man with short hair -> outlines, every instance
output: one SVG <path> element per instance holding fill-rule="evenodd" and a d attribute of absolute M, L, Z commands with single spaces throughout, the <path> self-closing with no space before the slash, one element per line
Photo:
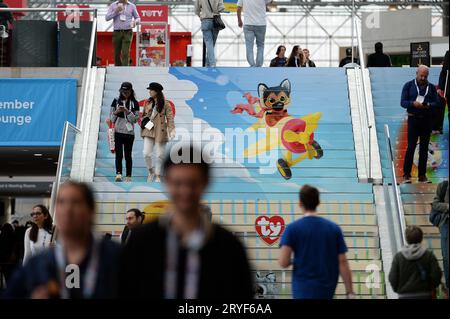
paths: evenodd
<path fill-rule="evenodd" d="M 376 44 L 375 42 L 375 53 L 370 54 L 368 58 L 367 67 L 391 67 L 392 65 L 391 60 L 389 56 L 383 52 L 383 45 L 381 42 L 377 42 Z"/>
<path fill-rule="evenodd" d="M 398 295 L 399 299 L 431 299 L 434 291 L 440 284 L 442 273 L 437 260 L 433 252 L 422 245 L 423 233 L 419 227 L 415 226 L 408 226 L 405 231 L 405 236 L 407 244 L 394 257 L 389 275 L 389 281 L 393 289 Z"/>
<path fill-rule="evenodd" d="M 121 296 L 125 298 L 169 299 L 210 299 L 214 300 L 233 299 L 251 299 L 253 295 L 252 276 L 244 247 L 234 235 L 220 226 L 210 222 L 209 217 L 202 206 L 201 201 L 210 179 L 210 162 L 198 147 L 177 144 L 173 146 L 163 164 L 164 181 L 173 206 L 156 221 L 144 225 L 134 230 L 126 246 L 122 260 L 121 281 Z M 144 269 L 148 276 L 143 276 L 137 269 Z"/>
<path fill-rule="evenodd" d="M 114 56 L 115 66 L 128 66 L 130 61 L 130 52 L 133 35 L 133 28 L 140 23 L 140 18 L 135 5 L 127 0 L 117 0 L 111 4 L 105 17 L 106 21 L 113 20 L 113 24 L 114 30 L 113 34 Z"/>
<path fill-rule="evenodd" d="M 305 48 L 304 50 L 303 48 L 304 58 L 305 56 L 305 61 L 303 67 L 316 67 L 315 63 L 311 60 L 310 59 L 310 53 L 309 49 Z"/>
<path fill-rule="evenodd" d="M 237 5 L 237 11 L 238 25 L 240 28 L 244 27 L 244 32 L 246 47 L 246 57 L 248 62 L 251 67 L 262 67 L 264 60 L 264 49 L 266 29 L 266 6 L 273 1 L 271 0 L 238 0 Z M 257 48 L 256 61 L 254 55 L 254 49 L 255 39 Z M 244 10 L 244 18 L 245 24 L 243 23 L 241 15 Z"/>
<path fill-rule="evenodd" d="M 411 183 L 411 173 L 414 155 L 418 139 L 420 138 L 418 172 L 418 181 L 421 183 L 429 183 L 426 175 L 429 143 L 432 129 L 432 120 L 433 110 L 435 109 L 437 100 L 437 94 L 435 86 L 428 82 L 429 68 L 424 65 L 420 65 L 417 69 L 415 79 L 407 82 L 403 87 L 401 98 L 401 106 L 406 109 L 408 117 L 408 127 L 407 131 L 408 137 L 408 144 L 404 160 L 403 171 L 403 183 Z"/>
<path fill-rule="evenodd" d="M 143 214 L 140 210 L 136 208 L 133 208 L 128 210 L 125 217 L 126 223 L 126 225 L 122 233 L 121 238 L 121 242 L 122 244 L 126 244 L 129 238 L 132 231 L 132 230 L 141 225 L 144 219 L 144 215 Z"/>
<path fill-rule="evenodd" d="M 279 263 L 281 267 L 286 268 L 293 264 L 292 286 L 293 298 L 300 299 L 332 299 L 334 295 L 340 273 L 344 282 L 347 298 L 353 298 L 352 275 L 346 255 L 347 249 L 341 229 L 337 224 L 318 215 L 317 208 L 320 203 L 319 192 L 316 188 L 305 184 L 300 191 L 300 199 L 299 204 L 304 216 L 300 219 L 288 225 L 281 237 Z"/>

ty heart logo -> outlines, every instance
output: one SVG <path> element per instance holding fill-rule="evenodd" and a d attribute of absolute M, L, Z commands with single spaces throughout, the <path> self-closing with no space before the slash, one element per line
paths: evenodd
<path fill-rule="evenodd" d="M 266 216 L 259 216 L 255 221 L 255 227 L 256 231 L 262 240 L 269 245 L 272 245 L 279 240 L 285 228 L 285 224 L 284 219 L 280 216 L 274 216 L 270 217 Z"/>

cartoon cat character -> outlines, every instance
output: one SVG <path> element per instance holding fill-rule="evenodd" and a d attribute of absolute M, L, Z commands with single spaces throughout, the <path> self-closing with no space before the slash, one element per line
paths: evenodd
<path fill-rule="evenodd" d="M 299 119 L 290 116 L 287 109 L 291 104 L 291 84 L 288 79 L 284 79 L 278 86 L 269 87 L 263 83 L 258 84 L 258 98 L 253 97 L 250 93 L 245 93 L 244 96 L 248 102 L 247 104 L 238 104 L 231 112 L 234 114 L 240 114 L 245 112 L 259 120 L 249 128 L 252 130 L 263 128 L 267 128 L 266 137 L 256 143 L 249 146 L 244 152 L 244 157 L 250 157 L 281 147 L 283 150 L 283 157 L 278 159 L 277 164 L 278 171 L 286 179 L 290 179 L 292 175 L 291 167 L 299 163 L 306 158 L 311 159 L 315 158 L 318 159 L 323 156 L 323 151 L 318 143 L 314 139 L 314 130 L 318 127 L 318 122 L 321 117 L 321 112 L 313 113 Z M 276 132 L 278 138 L 271 138 L 272 132 Z M 298 154 L 297 158 L 293 158 L 293 154 Z"/>

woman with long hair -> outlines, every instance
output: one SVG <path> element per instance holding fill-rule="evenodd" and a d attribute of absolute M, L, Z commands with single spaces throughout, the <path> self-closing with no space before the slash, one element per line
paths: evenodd
<path fill-rule="evenodd" d="M 128 82 L 123 82 L 119 90 L 119 97 L 114 99 L 111 106 L 110 115 L 110 119 L 114 125 L 115 157 L 116 176 L 115 181 L 118 182 L 122 182 L 122 161 L 125 154 L 126 170 L 125 182 L 131 182 L 132 170 L 132 150 L 135 136 L 134 135 L 134 125 L 139 117 L 139 104 L 136 99 L 132 84 Z"/>
<path fill-rule="evenodd" d="M 287 62 L 287 66 L 290 67 L 302 67 L 304 64 L 304 53 L 302 49 L 301 49 L 299 45 L 295 45 L 292 50 Z"/>
<path fill-rule="evenodd" d="M 38 204 L 34 206 L 30 215 L 33 219 L 33 223 L 31 227 L 27 229 L 25 233 L 24 244 L 24 253 L 23 264 L 25 264 L 30 258 L 46 248 L 50 247 L 53 230 L 53 221 L 48 209 L 43 205 Z"/>
<path fill-rule="evenodd" d="M 141 127 L 142 128 L 141 135 L 144 141 L 143 155 L 144 155 L 146 165 L 149 173 L 147 182 L 160 182 L 162 163 L 167 142 L 175 136 L 175 129 L 174 118 L 170 103 L 165 98 L 163 92 L 163 86 L 155 82 L 151 82 L 148 88 L 150 97 L 145 105 Z M 156 159 L 152 162 L 152 158 L 154 150 Z"/>

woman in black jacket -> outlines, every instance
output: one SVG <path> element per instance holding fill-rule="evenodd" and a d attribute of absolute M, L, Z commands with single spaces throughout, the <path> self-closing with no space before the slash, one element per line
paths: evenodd
<path fill-rule="evenodd" d="M 292 50 L 289 58 L 287 62 L 287 66 L 290 67 L 302 67 L 304 64 L 304 54 L 302 49 L 297 45 L 295 45 Z"/>

